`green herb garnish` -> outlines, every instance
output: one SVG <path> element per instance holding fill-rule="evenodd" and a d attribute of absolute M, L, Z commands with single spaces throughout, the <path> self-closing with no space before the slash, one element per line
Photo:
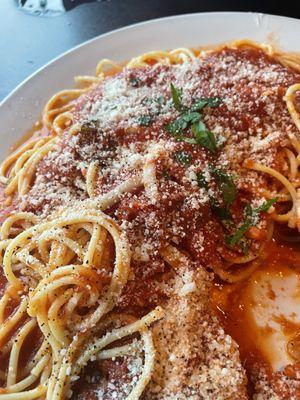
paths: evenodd
<path fill-rule="evenodd" d="M 171 82 L 171 91 L 173 103 L 176 110 L 181 111 L 183 110 L 183 107 L 181 101 L 182 93 L 182 89 L 180 88 L 176 88 Z"/>
<path fill-rule="evenodd" d="M 142 81 L 137 77 L 133 77 L 129 79 L 130 83 L 132 86 L 133 87 L 138 87 Z"/>
<path fill-rule="evenodd" d="M 271 199 L 270 199 L 265 202 L 260 206 L 255 209 L 254 208 L 254 212 L 258 213 L 263 212 L 267 212 L 272 205 L 277 201 L 277 198 L 273 198 Z"/>
<path fill-rule="evenodd" d="M 198 112 L 207 106 L 212 108 L 216 107 L 221 103 L 221 99 L 218 97 L 210 97 L 208 98 L 201 98 L 194 103 L 191 108 L 191 111 L 198 111 Z"/>
<path fill-rule="evenodd" d="M 251 225 L 251 220 L 246 220 L 236 231 L 234 234 L 225 237 L 225 242 L 231 247 L 235 246 L 235 245 L 241 241 L 244 236 L 244 235 Z"/>
<path fill-rule="evenodd" d="M 259 207 L 253 209 L 249 204 L 245 207 L 244 211 L 245 219 L 241 226 L 235 231 L 235 233 L 225 238 L 226 243 L 231 247 L 232 247 L 241 242 L 246 232 L 251 226 L 255 226 L 257 224 L 260 213 L 268 211 L 271 206 L 277 201 L 276 197 L 265 202 Z"/>
<path fill-rule="evenodd" d="M 221 192 L 223 201 L 223 206 L 211 195 L 209 195 L 210 203 L 212 211 L 222 220 L 228 220 L 232 219 L 230 208 L 236 198 L 237 194 L 237 190 L 233 180 L 233 177 L 226 172 L 225 170 L 217 168 L 211 165 L 209 167 L 211 173 L 215 179 L 218 186 Z M 205 178 L 203 173 L 197 173 L 197 179 L 198 185 L 208 191 L 209 189 L 209 185 Z"/>
<path fill-rule="evenodd" d="M 159 106 L 160 107 L 163 105 L 164 101 L 164 97 L 162 96 L 160 96 L 155 99 L 156 102 Z"/>
<path fill-rule="evenodd" d="M 189 123 L 184 117 L 182 117 L 177 119 L 171 123 L 168 124 L 166 128 L 170 134 L 171 134 L 179 141 L 184 141 L 185 137 L 182 134 L 183 131 L 188 127 Z"/>
<path fill-rule="evenodd" d="M 147 115 L 144 115 L 139 117 L 137 122 L 138 122 L 139 125 L 144 126 L 149 126 L 152 122 L 153 120 L 151 116 Z"/>
<path fill-rule="evenodd" d="M 214 153 L 217 151 L 217 146 L 215 137 L 213 132 L 212 132 L 207 129 L 205 124 L 202 120 L 202 116 L 200 112 L 205 106 L 214 107 L 219 105 L 221 101 L 219 97 L 203 98 L 197 99 L 189 109 L 182 104 L 182 89 L 176 88 L 171 82 L 171 87 L 172 99 L 175 109 L 181 113 L 180 116 L 166 126 L 166 128 L 171 135 L 173 135 L 176 140 L 186 142 L 192 144 L 198 144 Z M 188 130 L 190 129 L 194 137 L 187 136 Z"/>
<path fill-rule="evenodd" d="M 207 129 L 205 125 L 202 121 L 198 121 L 198 122 L 193 124 L 192 127 L 192 131 L 197 144 L 198 144 L 206 148 L 210 151 L 214 153 L 217 151 L 216 139 L 215 138 L 214 133 L 208 130 Z"/>
<path fill-rule="evenodd" d="M 224 169 L 220 169 L 210 166 L 210 169 L 217 182 L 222 193 L 223 198 L 226 208 L 228 208 L 232 205 L 236 198 L 237 194 L 237 190 L 233 180 L 233 177 L 227 173 Z"/>
<path fill-rule="evenodd" d="M 198 186 L 205 189 L 205 190 L 209 190 L 209 187 L 208 182 L 207 182 L 203 173 L 197 173 L 196 176 L 197 176 L 197 180 Z"/>
<path fill-rule="evenodd" d="M 170 178 L 169 172 L 166 170 L 165 169 L 162 173 L 162 176 L 167 180 L 171 179 Z"/>
<path fill-rule="evenodd" d="M 179 151 L 174 154 L 174 159 L 178 162 L 186 166 L 191 164 L 192 156 L 190 153 L 182 151 Z"/>
<path fill-rule="evenodd" d="M 233 219 L 232 218 L 232 216 L 230 210 L 226 207 L 221 206 L 213 197 L 210 197 L 211 208 L 213 212 L 221 221 L 225 221 Z"/>

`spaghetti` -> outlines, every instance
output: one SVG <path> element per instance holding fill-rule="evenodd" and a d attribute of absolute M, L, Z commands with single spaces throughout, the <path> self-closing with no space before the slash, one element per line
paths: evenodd
<path fill-rule="evenodd" d="M 87 212 L 85 204 L 85 210 L 71 213 L 67 210 L 55 219 L 42 223 L 37 222 L 35 216 L 24 213 L 9 218 L 1 228 L 2 238 L 6 238 L 3 260 L 4 272 L 9 285 L 2 299 L 3 315 L 12 298 L 16 296 L 20 305 L 13 315 L 4 320 L 1 330 L 2 343 L 9 346 L 10 353 L 6 389 L 7 395 L 1 394 L 2 398 L 35 398 L 45 394 L 48 399 L 58 399 L 65 396 L 68 378 L 66 370 L 71 363 L 86 333 L 102 319 L 105 325 L 104 317 L 112 310 L 128 278 L 130 260 L 128 246 L 117 225 L 103 213 L 92 208 Z M 157 309 L 140 320 L 111 332 L 98 341 L 103 344 L 92 345 L 90 350 L 86 349 L 84 354 L 79 354 L 76 368 L 84 366 L 94 352 L 97 353 L 108 344 L 137 331 L 141 332 L 145 347 L 145 369 L 139 381 L 128 398 L 136 398 L 135 393 L 141 392 L 141 388 L 149 381 L 153 359 L 153 348 L 150 334 L 147 330 L 147 325 L 161 317 L 161 311 Z M 31 373 L 27 377 L 16 383 L 20 351 L 26 338 L 37 325 L 45 340 L 38 352 L 33 358 L 36 364 L 31 372 L 28 364 L 24 367 Z M 104 259 L 104 249 L 110 237 L 114 240 L 116 258 L 115 265 L 109 280 L 109 270 L 97 270 L 94 265 L 108 265 L 110 261 Z M 33 226 L 26 229 L 12 238 L 11 233 L 19 219 L 28 223 L 35 222 Z M 13 344 L 6 341 L 10 336 L 10 329 L 21 320 L 28 320 L 13 339 Z M 88 307 L 90 311 L 81 316 L 75 311 L 83 307 Z M 40 382 L 36 389 L 24 391 L 40 378 Z M 48 346 L 52 349 L 44 353 L 40 350 Z M 115 316 L 114 323 L 119 318 Z"/>
<path fill-rule="evenodd" d="M 172 392 L 153 383 L 157 357 L 155 346 L 162 338 L 153 332 L 163 325 L 174 295 L 191 303 L 199 290 L 193 270 L 212 270 L 217 278 L 233 285 L 247 280 L 267 260 L 277 223 L 300 230 L 299 164 L 300 160 L 300 118 L 297 101 L 300 90 L 300 62 L 298 56 L 279 53 L 270 46 L 244 40 L 209 50 L 194 51 L 184 48 L 146 53 L 129 61 L 125 66 L 105 59 L 98 64 L 95 76 L 75 77 L 79 88 L 60 91 L 49 100 L 43 111 L 43 132 L 38 132 L 7 158 L 0 166 L 0 180 L 3 185 L 3 217 L 0 246 L 4 285 L 0 305 L 1 388 L 0 400 L 35 399 L 58 400 L 80 396 L 82 378 L 94 362 L 99 364 L 102 385 L 98 392 L 98 399 L 173 399 L 180 385 Z M 238 377 L 227 386 L 228 398 L 235 399 L 237 390 L 246 399 L 245 376 L 238 355 L 233 355 Z M 192 391 L 183 398 L 223 398 L 216 387 L 193 389 L 194 383 L 179 382 Z M 126 372 L 109 384 L 110 371 L 122 369 Z M 214 324 L 210 338 L 204 341 L 215 340 L 216 330 Z M 193 368 L 195 361 L 188 360 L 185 368 Z M 194 332 L 193 347 L 199 340 Z M 202 352 L 197 347 L 194 359 Z M 172 281 L 172 290 L 165 288 Z M 192 316 L 187 324 L 195 323 Z M 174 283 L 180 275 L 180 284 Z"/>

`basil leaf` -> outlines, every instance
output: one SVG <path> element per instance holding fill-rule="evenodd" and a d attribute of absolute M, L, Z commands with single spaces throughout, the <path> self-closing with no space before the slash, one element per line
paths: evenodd
<path fill-rule="evenodd" d="M 188 112 L 183 113 L 180 118 L 184 120 L 185 122 L 190 123 L 194 123 L 199 121 L 200 119 L 200 114 L 196 112 L 186 111 Z"/>
<path fill-rule="evenodd" d="M 209 196 L 210 204 L 212 211 L 223 221 L 232 219 L 232 216 L 230 211 L 227 207 L 223 207 L 217 202 L 213 196 Z M 203 173 L 197 173 L 197 182 L 199 187 L 203 188 L 208 191 L 209 189 L 209 185 L 205 178 Z"/>
<path fill-rule="evenodd" d="M 258 213 L 263 212 L 267 212 L 272 205 L 277 201 L 277 198 L 273 198 L 271 199 L 270 199 L 265 202 L 260 206 L 258 208 L 254 209 L 254 212 Z"/>
<path fill-rule="evenodd" d="M 222 169 L 220 169 L 210 166 L 211 171 L 214 176 L 219 184 L 222 194 L 224 202 L 227 208 L 231 206 L 235 200 L 237 195 L 237 190 L 232 177 L 231 175 L 227 174 L 227 172 Z"/>
<path fill-rule="evenodd" d="M 205 178 L 203 173 L 197 173 L 196 176 L 197 176 L 197 180 L 198 186 L 207 190 L 209 189 L 209 187 L 208 183 Z"/>
<path fill-rule="evenodd" d="M 227 171 L 221 168 L 218 168 L 210 164 L 209 166 L 210 170 L 214 176 L 217 180 L 219 182 L 226 182 L 233 181 L 232 178 L 232 176 L 227 173 Z"/>
<path fill-rule="evenodd" d="M 214 153 L 217 151 L 217 147 L 215 138 L 214 133 L 206 129 L 205 125 L 202 121 L 198 121 L 192 125 L 192 131 L 197 143 L 210 151 Z"/>
<path fill-rule="evenodd" d="M 169 172 L 166 170 L 165 169 L 162 173 L 162 176 L 167 180 L 171 179 L 170 178 Z"/>
<path fill-rule="evenodd" d="M 208 108 L 209 107 L 210 107 L 214 108 L 218 106 L 219 106 L 222 100 L 220 97 L 208 97 L 210 98 L 206 98 Z"/>
<path fill-rule="evenodd" d="M 256 225 L 259 213 L 268 211 L 268 210 L 277 200 L 277 198 L 273 198 L 265 202 L 260 206 L 256 208 L 252 209 L 250 205 L 248 203 L 245 208 L 244 213 L 246 216 L 246 218 L 242 225 L 238 228 L 234 234 L 225 238 L 226 243 L 231 247 L 237 244 L 243 239 L 244 235 L 249 228 Z"/>
<path fill-rule="evenodd" d="M 246 220 L 236 231 L 234 234 L 225 238 L 226 243 L 231 247 L 232 247 L 241 241 L 244 236 L 244 235 L 251 225 L 251 221 L 250 220 Z"/>
<path fill-rule="evenodd" d="M 164 101 L 164 97 L 162 96 L 160 96 L 155 99 L 155 100 L 157 104 L 161 107 L 163 105 Z"/>
<path fill-rule="evenodd" d="M 148 115 L 143 115 L 145 116 L 140 116 L 137 121 L 139 125 L 144 126 L 149 126 L 152 122 L 152 117 Z"/>
<path fill-rule="evenodd" d="M 198 111 L 202 110 L 205 106 L 213 107 L 213 108 L 218 106 L 221 102 L 221 98 L 217 97 L 205 97 L 203 98 L 197 99 L 195 103 L 192 105 L 191 110 L 192 111 Z"/>
<path fill-rule="evenodd" d="M 170 134 L 171 133 L 174 137 L 174 135 L 181 135 L 186 128 L 187 128 L 188 124 L 184 119 L 179 118 L 174 121 L 168 124 L 167 124 L 166 128 Z"/>
<path fill-rule="evenodd" d="M 180 88 L 176 88 L 171 82 L 171 91 L 173 103 L 176 110 L 181 111 L 183 107 L 182 106 L 181 100 L 182 94 L 182 89 Z"/>
<path fill-rule="evenodd" d="M 180 141 L 181 141 L 191 144 L 198 144 L 196 140 L 194 138 L 184 137 L 182 136 Z"/>
<path fill-rule="evenodd" d="M 186 166 L 191 164 L 192 156 L 190 153 L 181 151 L 179 151 L 174 154 L 174 159 L 178 162 Z"/>
<path fill-rule="evenodd" d="M 221 206 L 212 195 L 210 198 L 211 208 L 216 215 L 222 220 L 228 220 L 233 218 L 230 211 L 230 207 L 235 200 L 237 195 L 237 190 L 233 180 L 232 176 L 228 174 L 224 170 L 216 168 L 210 165 L 209 167 L 212 174 L 216 180 L 222 193 L 223 203 L 225 205 Z M 203 173 L 197 173 L 197 181 L 199 186 L 208 190 L 209 188 L 208 182 L 206 181 Z"/>
<path fill-rule="evenodd" d="M 131 77 L 130 80 L 129 80 L 132 87 L 138 87 L 142 82 L 140 78 L 136 77 Z"/>
<path fill-rule="evenodd" d="M 200 117 L 198 113 L 193 113 L 187 112 L 185 113 L 184 113 L 174 121 L 173 121 L 166 126 L 167 130 L 173 135 L 183 134 L 183 131 L 188 128 L 189 125 L 199 120 Z"/>
<path fill-rule="evenodd" d="M 227 208 L 220 206 L 220 204 L 215 201 L 211 196 L 210 198 L 211 203 L 211 207 L 212 211 L 217 215 L 218 219 L 219 217 L 222 221 L 227 220 L 231 220 L 232 218 L 232 216 L 230 210 Z"/>
<path fill-rule="evenodd" d="M 221 189 L 224 201 L 227 207 L 228 207 L 231 205 L 232 205 L 236 198 L 237 192 L 237 190 L 233 182 L 232 183 L 230 182 L 221 184 Z"/>
<path fill-rule="evenodd" d="M 205 99 L 200 99 L 198 100 L 192 105 L 190 110 L 193 112 L 198 111 L 198 112 L 202 110 L 206 105 L 207 107 L 207 100 Z"/>
<path fill-rule="evenodd" d="M 179 141 L 183 141 L 192 144 L 198 144 L 204 147 L 214 153 L 217 151 L 217 146 L 215 137 L 213 132 L 209 131 L 206 127 L 203 121 L 201 121 L 201 116 L 200 112 L 205 106 L 216 107 L 221 101 L 221 99 L 217 97 L 200 98 L 188 109 L 181 103 L 182 89 L 176 88 L 171 82 L 171 91 L 173 104 L 176 110 L 181 112 L 181 115 L 175 120 L 166 125 L 166 129 Z M 193 138 L 185 135 L 185 131 L 190 128 L 191 128 L 193 134 Z"/>

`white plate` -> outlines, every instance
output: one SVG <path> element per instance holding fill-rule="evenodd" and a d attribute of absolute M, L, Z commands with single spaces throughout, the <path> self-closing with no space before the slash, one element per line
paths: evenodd
<path fill-rule="evenodd" d="M 100 36 L 77 47 L 57 58 L 35 73 L 15 89 L 0 105 L 1 144 L 0 159 L 4 157 L 10 146 L 18 140 L 33 124 L 39 118 L 43 106 L 49 97 L 59 90 L 73 86 L 73 76 L 82 73 L 87 74 L 93 72 L 98 61 L 103 58 L 108 58 L 118 61 L 129 59 L 146 51 L 161 49 L 170 49 L 183 46 L 188 47 L 211 44 L 215 44 L 241 38 L 245 38 L 265 42 L 275 41 L 280 48 L 287 51 L 300 51 L 299 39 L 300 35 L 300 21 L 295 19 L 254 13 L 198 13 L 157 19 L 123 28 Z"/>

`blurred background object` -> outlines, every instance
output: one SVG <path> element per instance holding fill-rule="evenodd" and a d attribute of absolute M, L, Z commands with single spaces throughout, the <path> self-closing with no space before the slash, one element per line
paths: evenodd
<path fill-rule="evenodd" d="M 110 0 L 16 0 L 19 9 L 33 15 L 38 16 L 55 16 L 59 15 L 64 12 L 68 11 L 77 6 L 86 3 L 95 2 L 108 1 Z"/>
<path fill-rule="evenodd" d="M 0 101 L 21 82 L 36 70 L 55 57 L 67 50 L 91 38 L 117 28 L 150 19 L 186 13 L 216 11 L 252 11 L 300 18 L 300 1 L 278 2 L 271 0 L 208 0 L 97 0 L 0 0 Z"/>
<path fill-rule="evenodd" d="M 61 13 L 65 11 L 65 6 L 64 8 L 63 0 L 17 0 L 17 2 L 18 8 L 33 15 L 38 16 L 48 15 L 51 16 L 59 15 Z"/>

